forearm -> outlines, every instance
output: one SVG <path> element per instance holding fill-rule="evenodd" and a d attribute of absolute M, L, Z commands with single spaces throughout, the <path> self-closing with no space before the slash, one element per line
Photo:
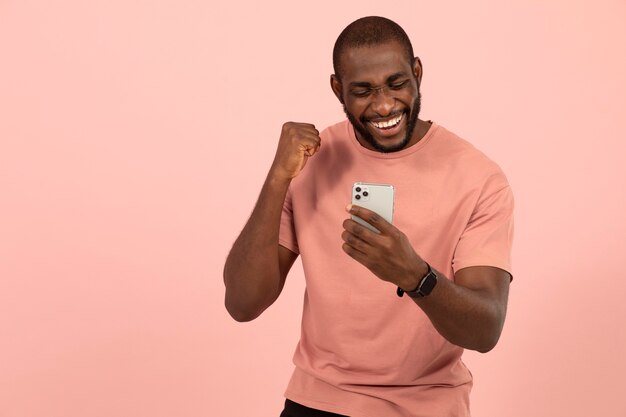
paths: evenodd
<path fill-rule="evenodd" d="M 234 244 L 227 258 L 224 269 L 224 280 L 226 288 L 225 305 L 232 317 L 239 321 L 248 321 L 254 319 L 273 303 L 280 293 L 283 283 L 279 263 L 279 251 L 278 240 L 282 207 L 290 181 L 277 176 L 270 170 L 252 214 Z"/>
<path fill-rule="evenodd" d="M 501 334 L 506 314 L 506 300 L 508 296 L 508 283 L 506 286 L 506 294 L 494 294 L 493 290 L 483 289 L 473 289 L 457 284 L 438 273 L 437 284 L 429 296 L 421 298 L 414 298 L 415 303 L 425 312 L 438 332 L 451 343 L 469 349 L 484 352 L 491 350 L 496 344 Z M 501 285 L 499 291 L 505 291 Z M 495 300 L 504 300 L 503 302 Z"/>

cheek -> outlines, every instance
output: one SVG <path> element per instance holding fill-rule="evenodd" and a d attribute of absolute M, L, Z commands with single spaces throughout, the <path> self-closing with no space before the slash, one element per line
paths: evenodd
<path fill-rule="evenodd" d="M 346 105 L 347 111 L 355 117 L 355 118 L 360 119 L 365 114 L 366 106 L 363 106 L 352 102 L 352 103 L 348 102 Z"/>
<path fill-rule="evenodd" d="M 406 109 L 407 113 L 409 113 L 414 110 L 415 110 L 415 105 L 414 107 L 415 101 L 415 97 L 410 95 L 406 96 L 401 99 L 401 103 L 403 104 Z"/>

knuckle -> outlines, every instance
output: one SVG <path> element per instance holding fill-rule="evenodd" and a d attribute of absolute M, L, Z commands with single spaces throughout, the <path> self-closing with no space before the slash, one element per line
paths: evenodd
<path fill-rule="evenodd" d="M 380 244 L 381 244 L 382 248 L 389 252 L 390 251 L 392 251 L 393 247 L 393 241 L 390 239 L 383 239 Z"/>
<path fill-rule="evenodd" d="M 282 134 L 289 138 L 293 139 L 297 139 L 300 135 L 301 129 L 298 125 L 298 124 L 293 122 L 289 122 L 284 124 L 282 130 Z"/>
<path fill-rule="evenodd" d="M 346 243 L 352 247 L 352 248 L 357 249 L 360 247 L 360 243 L 359 239 L 354 236 L 349 236 L 347 240 L 346 239 Z"/>

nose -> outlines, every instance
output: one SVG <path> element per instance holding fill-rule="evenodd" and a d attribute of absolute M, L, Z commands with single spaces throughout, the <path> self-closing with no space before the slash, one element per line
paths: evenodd
<path fill-rule="evenodd" d="M 372 95 L 372 101 L 371 106 L 373 111 L 379 115 L 384 117 L 389 115 L 393 111 L 395 100 L 393 96 L 387 88 L 383 87 L 375 90 Z"/>

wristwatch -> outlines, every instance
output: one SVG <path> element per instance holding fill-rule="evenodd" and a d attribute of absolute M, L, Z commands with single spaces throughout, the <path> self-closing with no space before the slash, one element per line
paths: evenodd
<path fill-rule="evenodd" d="M 421 298 L 429 295 L 436 285 L 437 283 L 437 274 L 432 269 L 427 262 L 428 272 L 421 280 L 418 285 L 416 289 L 412 291 L 406 291 L 399 287 L 397 289 L 397 296 L 402 297 L 404 293 L 413 298 Z"/>

